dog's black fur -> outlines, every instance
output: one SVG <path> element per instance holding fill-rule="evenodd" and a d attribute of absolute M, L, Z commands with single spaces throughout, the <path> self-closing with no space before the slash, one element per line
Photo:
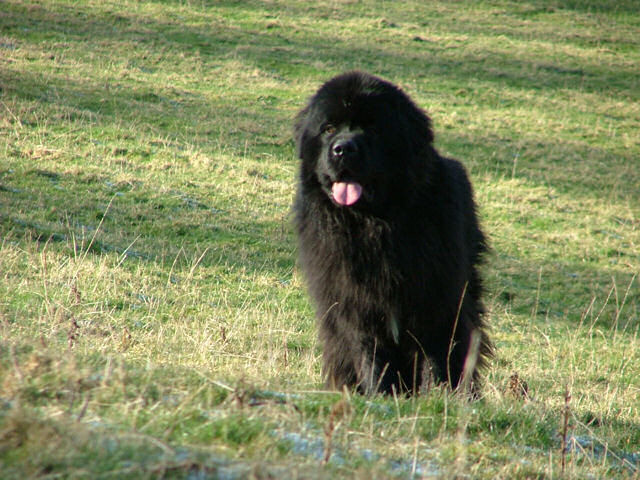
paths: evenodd
<path fill-rule="evenodd" d="M 397 86 L 363 72 L 351 72 L 335 77 L 323 85 L 296 118 L 294 129 L 298 155 L 302 161 L 294 209 L 299 245 L 299 256 L 316 308 L 323 354 L 323 373 L 329 388 L 355 387 L 362 393 L 417 392 L 430 378 L 460 388 L 466 361 L 469 374 L 465 380 L 475 392 L 479 379 L 478 369 L 484 366 L 492 350 L 483 319 L 482 289 L 478 266 L 487 243 L 478 225 L 470 182 L 463 166 L 458 161 L 441 157 L 432 145 L 433 137 L 429 118 Z"/>

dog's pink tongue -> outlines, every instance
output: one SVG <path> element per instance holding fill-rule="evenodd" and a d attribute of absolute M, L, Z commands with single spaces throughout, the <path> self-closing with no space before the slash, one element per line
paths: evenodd
<path fill-rule="evenodd" d="M 362 186 L 355 182 L 335 182 L 332 186 L 332 194 L 335 201 L 339 204 L 348 206 L 354 204 L 360 198 L 362 191 Z"/>

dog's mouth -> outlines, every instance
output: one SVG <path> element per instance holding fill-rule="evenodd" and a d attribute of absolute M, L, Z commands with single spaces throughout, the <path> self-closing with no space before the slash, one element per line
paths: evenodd
<path fill-rule="evenodd" d="M 355 179 L 352 175 L 346 172 L 340 174 L 328 173 L 321 174 L 319 178 L 322 189 L 332 202 L 335 205 L 339 207 L 348 207 L 371 201 L 372 191 L 371 186 Z"/>
<path fill-rule="evenodd" d="M 331 190 L 332 199 L 339 205 L 344 206 L 349 206 L 354 204 L 361 198 L 363 190 L 362 185 L 354 181 L 337 181 L 332 183 Z"/>

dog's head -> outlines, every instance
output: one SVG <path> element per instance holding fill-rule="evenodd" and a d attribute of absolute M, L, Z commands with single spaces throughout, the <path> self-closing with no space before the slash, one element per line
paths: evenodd
<path fill-rule="evenodd" d="M 295 137 L 298 155 L 303 161 L 301 179 L 303 188 L 320 188 L 336 207 L 369 208 L 390 202 L 405 189 L 411 188 L 411 179 L 416 173 L 417 159 L 425 157 L 423 150 L 433 142 L 429 119 L 403 92 L 393 85 L 376 77 L 360 72 L 351 72 L 333 78 L 322 86 L 296 118 L 295 127 Z"/>

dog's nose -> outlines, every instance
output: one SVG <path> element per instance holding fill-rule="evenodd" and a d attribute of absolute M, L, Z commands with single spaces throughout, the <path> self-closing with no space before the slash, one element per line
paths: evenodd
<path fill-rule="evenodd" d="M 357 153 L 357 146 L 353 139 L 338 139 L 333 145 L 331 150 L 334 158 L 339 159 L 347 157 L 353 155 Z"/>

